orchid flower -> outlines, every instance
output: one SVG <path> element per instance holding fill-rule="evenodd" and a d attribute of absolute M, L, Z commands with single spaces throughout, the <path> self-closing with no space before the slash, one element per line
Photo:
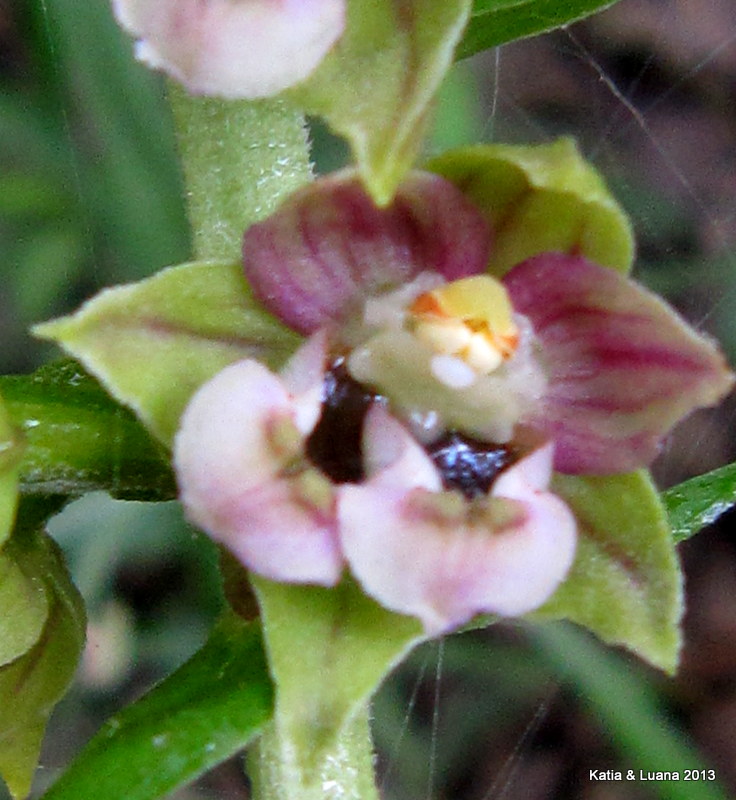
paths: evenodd
<path fill-rule="evenodd" d="M 549 489 L 552 472 L 599 475 L 625 472 L 650 464 L 671 427 L 696 408 L 717 403 L 734 381 L 719 350 L 658 298 L 624 276 L 574 253 L 548 252 L 525 259 L 500 277 L 487 273 L 495 235 L 487 219 L 452 182 L 428 172 L 411 172 L 388 207 L 377 209 L 352 171 L 318 180 L 294 194 L 271 217 L 245 231 L 243 268 L 256 296 L 277 318 L 308 338 L 279 375 L 250 359 L 230 365 L 197 391 L 183 416 L 173 451 L 182 500 L 190 519 L 231 550 L 245 566 L 275 581 L 333 586 L 349 571 L 367 593 L 388 608 L 420 619 L 429 635 L 453 629 L 481 612 L 515 617 L 540 607 L 563 581 L 576 555 L 576 519 L 566 504 Z"/>
<path fill-rule="evenodd" d="M 114 11 L 120 24 L 138 39 L 136 56 L 153 68 L 161 69 L 180 82 L 192 93 L 214 95 L 227 98 L 255 98 L 273 95 L 307 78 L 342 34 L 345 23 L 345 0 L 182 0 L 113 0 Z"/>

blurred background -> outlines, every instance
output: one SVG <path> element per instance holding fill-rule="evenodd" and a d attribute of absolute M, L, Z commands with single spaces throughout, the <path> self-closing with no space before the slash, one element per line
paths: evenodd
<path fill-rule="evenodd" d="M 503 626 L 457 636 L 421 648 L 385 685 L 373 705 L 383 795 L 400 800 L 601 800 L 669 798 L 696 800 L 736 797 L 736 551 L 731 513 L 718 523 L 680 548 L 687 578 L 686 645 L 680 674 L 672 681 L 570 627 Z M 428 153 L 476 141 L 539 142 L 570 133 L 604 174 L 635 223 L 638 243 L 637 279 L 667 296 L 690 320 L 719 338 L 733 364 L 736 360 L 736 6 L 732 0 L 622 0 L 611 9 L 571 28 L 494 50 L 457 65 L 442 91 Z M 135 280 L 188 257 L 189 245 L 173 136 L 160 79 L 132 62 L 130 42 L 116 30 L 106 0 L 0 0 L 0 267 L 4 289 L 0 297 L 1 371 L 27 373 L 56 353 L 27 335 L 28 325 L 70 310 L 105 285 Z M 89 647 L 73 688 L 52 718 L 38 779 L 39 793 L 110 714 L 183 662 L 202 643 L 222 601 L 213 552 L 207 541 L 184 523 L 177 505 L 126 503 L 91 494 L 75 503 L 51 523 L 90 611 Z M 662 488 L 735 459 L 734 402 L 695 415 L 674 433 L 654 471 Z M 590 769 L 680 770 L 687 766 L 713 767 L 719 780 L 693 783 L 611 783 L 590 781 Z M 232 759 L 176 798 L 247 798 L 240 759 Z M 324 172 L 345 163 L 346 148 L 315 122 L 312 127 L 315 165 Z"/>

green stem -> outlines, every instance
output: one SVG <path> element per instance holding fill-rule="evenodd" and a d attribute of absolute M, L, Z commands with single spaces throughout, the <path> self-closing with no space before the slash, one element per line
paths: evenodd
<path fill-rule="evenodd" d="M 310 179 L 311 173 L 303 116 L 282 101 L 234 102 L 190 97 L 172 84 L 170 94 L 179 141 L 196 259 L 239 260 L 242 235 L 246 227 L 271 213 L 283 199 Z M 318 762 L 307 769 L 293 745 L 279 734 L 274 723 L 269 725 L 254 750 L 251 760 L 254 776 L 254 797 L 260 800 L 327 800 L 339 798 L 358 800 L 379 800 L 374 784 L 372 746 L 367 711 L 352 720 L 323 748 L 319 748 Z M 277 692 L 276 713 L 278 718 L 279 696 Z"/>
<path fill-rule="evenodd" d="M 254 800 L 344 800 L 378 800 L 379 796 L 375 785 L 372 743 L 367 712 L 363 711 L 352 719 L 330 747 L 322 752 L 321 762 L 308 772 L 298 766 L 286 743 L 279 737 L 275 724 L 271 723 L 249 754 L 248 762 Z"/>
<path fill-rule="evenodd" d="M 169 87 L 186 187 L 189 215 L 193 236 L 195 256 L 198 260 L 239 260 L 242 236 L 246 227 L 271 213 L 283 199 L 311 178 L 307 137 L 303 115 L 285 102 L 278 100 L 228 102 L 213 98 L 192 97 L 172 83 Z"/>

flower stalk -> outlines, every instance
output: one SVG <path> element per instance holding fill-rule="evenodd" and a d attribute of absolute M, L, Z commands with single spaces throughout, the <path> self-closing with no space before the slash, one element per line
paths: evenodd
<path fill-rule="evenodd" d="M 276 725 L 272 722 L 264 732 L 255 746 L 249 753 L 248 764 L 254 800 L 378 800 L 379 796 L 374 782 L 374 763 L 368 715 L 364 710 L 349 721 L 330 746 L 321 752 L 320 762 L 309 769 L 300 768 L 287 743 L 278 734 Z"/>
<path fill-rule="evenodd" d="M 303 115 L 280 100 L 241 101 L 237 102 L 192 96 L 170 81 L 169 98 L 174 117 L 184 178 L 195 259 L 239 261 L 243 231 L 254 223 L 268 216 L 283 200 L 311 178 L 308 145 Z M 278 733 L 275 722 L 270 723 L 250 752 L 248 762 L 255 800 L 378 800 L 374 777 L 373 748 L 367 709 L 353 717 L 320 753 L 320 763 L 308 769 L 299 766 L 299 753 Z"/>
<path fill-rule="evenodd" d="M 310 179 L 311 171 L 307 138 L 303 114 L 281 100 L 243 101 L 225 101 L 217 98 L 192 96 L 174 82 L 169 82 L 168 95 L 173 112 L 186 190 L 188 211 L 194 246 L 194 257 L 198 260 L 239 260 L 243 232 L 248 226 L 272 213 L 282 200 Z"/>

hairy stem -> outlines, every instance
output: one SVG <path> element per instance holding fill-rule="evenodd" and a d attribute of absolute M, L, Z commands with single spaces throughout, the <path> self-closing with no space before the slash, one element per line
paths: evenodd
<path fill-rule="evenodd" d="M 224 101 L 214 98 L 192 97 L 172 83 L 169 87 L 186 187 L 189 215 L 193 236 L 195 256 L 198 260 L 239 260 L 242 236 L 245 228 L 271 213 L 285 197 L 311 178 L 307 137 L 303 115 L 281 100 L 245 101 Z"/>
<path fill-rule="evenodd" d="M 379 796 L 374 781 L 374 766 L 368 714 L 364 711 L 350 721 L 335 739 L 332 745 L 321 752 L 319 763 L 308 769 L 298 766 L 298 755 L 290 751 L 289 747 L 278 734 L 275 724 L 271 723 L 249 754 L 248 762 L 254 800 L 378 800 Z"/>

